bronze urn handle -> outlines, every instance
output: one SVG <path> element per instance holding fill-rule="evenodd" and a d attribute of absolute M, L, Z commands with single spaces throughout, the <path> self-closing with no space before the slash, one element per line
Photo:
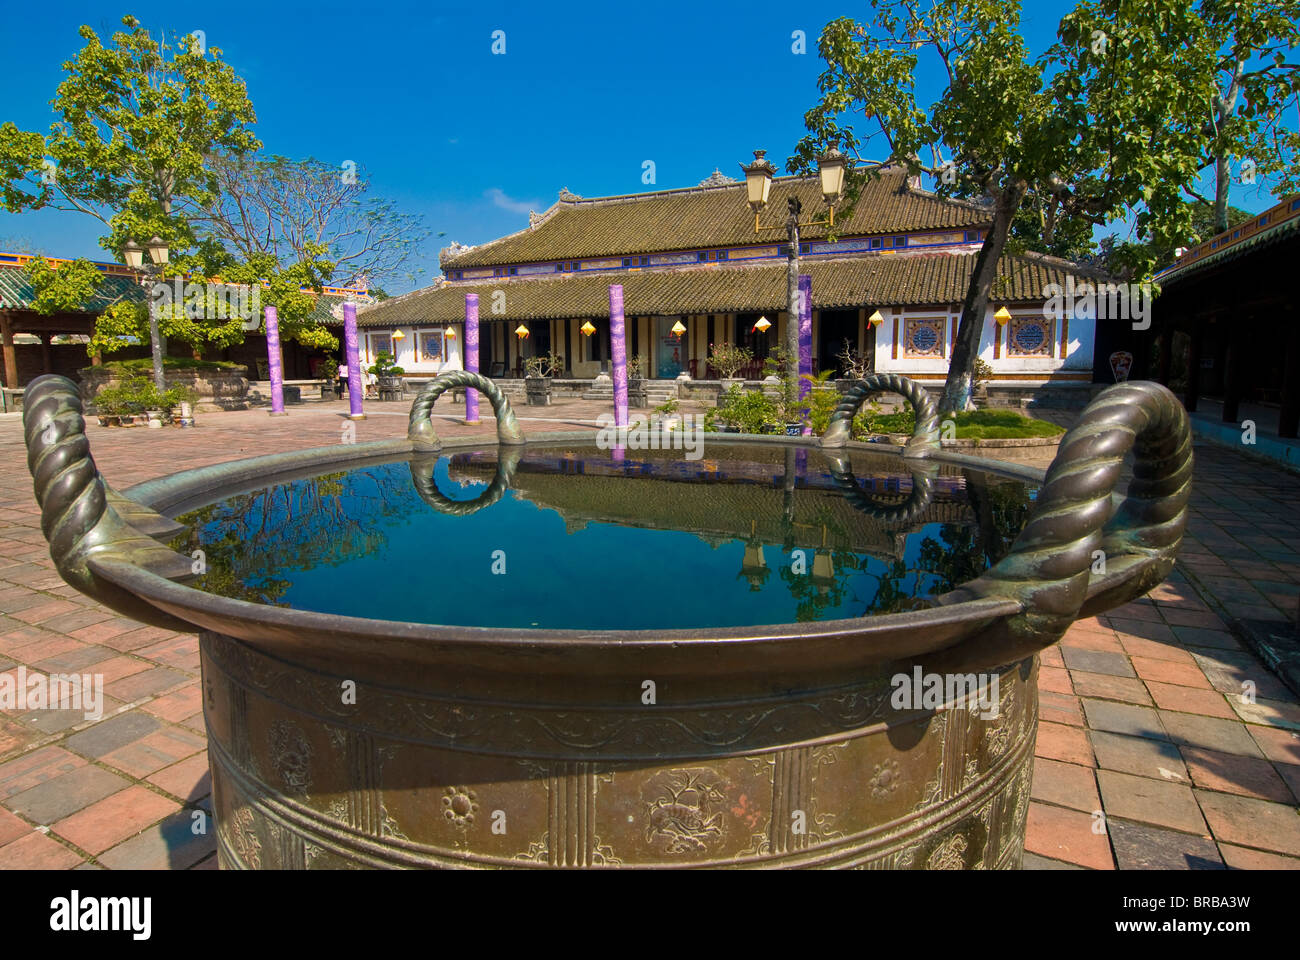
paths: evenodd
<path fill-rule="evenodd" d="M 453 500 L 438 489 L 435 473 L 438 458 L 435 454 L 416 455 L 412 457 L 409 466 L 415 490 L 423 501 L 438 512 L 455 516 L 468 516 L 498 501 L 508 489 L 522 454 L 518 445 L 504 446 L 500 449 L 495 474 L 489 486 L 478 496 L 472 500 Z"/>
<path fill-rule="evenodd" d="M 932 455 L 940 450 L 937 407 L 924 387 L 909 378 L 896 374 L 876 373 L 861 379 L 845 393 L 831 416 L 829 424 L 821 440 L 822 448 L 841 448 L 851 437 L 852 422 L 858 411 L 871 393 L 886 390 L 902 395 L 914 409 L 916 425 L 912 436 L 904 447 L 904 456 L 921 457 Z"/>
<path fill-rule="evenodd" d="M 1029 518 L 1007 556 L 980 577 L 945 595 L 939 602 L 945 604 L 986 597 L 1006 597 L 1021 601 L 1025 611 L 999 624 L 997 629 L 1012 648 L 1029 652 L 1054 643 L 1077 617 L 1094 615 L 1137 598 L 1162 580 L 1173 566 L 1186 523 L 1193 467 L 1192 441 L 1188 417 L 1178 398 L 1162 384 L 1138 381 L 1109 386 L 1088 404 L 1071 430 L 1064 435 Z M 1124 499 L 1117 503 L 1115 487 L 1128 451 L 1134 452 L 1133 474 Z"/>
<path fill-rule="evenodd" d="M 26 389 L 23 420 L 29 467 L 34 483 L 34 493 L 41 510 L 41 525 L 58 571 L 67 583 L 124 615 L 149 624 L 182 631 L 193 629 L 186 623 L 161 612 L 132 593 L 95 574 L 90 561 L 101 558 L 122 559 L 173 581 L 192 577 L 192 561 L 163 546 L 154 537 L 174 535 L 182 526 L 120 495 L 106 485 L 90 453 L 79 387 L 72 380 L 58 375 L 42 375 L 31 382 Z"/>
<path fill-rule="evenodd" d="M 524 444 L 525 440 L 509 402 L 498 386 L 490 379 L 472 371 L 456 370 L 441 374 L 425 386 L 412 404 L 407 437 L 410 441 L 424 447 L 436 449 L 442 445 L 434 430 L 431 419 L 432 408 L 438 397 L 447 390 L 464 387 L 477 389 L 485 395 L 492 406 L 496 420 L 498 443 L 506 445 Z"/>

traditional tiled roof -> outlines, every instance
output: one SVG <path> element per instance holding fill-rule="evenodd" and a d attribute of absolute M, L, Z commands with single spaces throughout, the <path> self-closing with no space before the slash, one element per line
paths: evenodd
<path fill-rule="evenodd" d="M 458 283 L 417 291 L 359 310 L 358 321 L 361 326 L 388 326 L 463 321 L 466 292 L 480 295 L 480 320 L 518 320 L 609 316 L 608 288 L 611 283 L 623 284 L 625 313 L 630 316 L 782 310 L 787 298 L 787 274 L 785 262 L 742 265 L 732 264 L 587 276 L 494 280 L 476 284 Z M 800 270 L 811 275 L 813 307 L 827 309 L 867 306 L 959 305 L 964 299 L 977 254 L 903 255 L 899 254 L 804 262 Z M 1002 258 L 992 298 L 1009 302 L 1042 302 L 1047 283 L 1064 284 L 1066 275 L 1084 276 L 1084 268 L 1057 258 L 1030 254 Z"/>
<path fill-rule="evenodd" d="M 134 275 L 109 269 L 104 271 L 102 281 L 82 312 L 97 315 L 114 303 L 122 299 L 134 302 L 146 302 L 147 294 Z M 28 310 L 37 293 L 20 265 L 0 262 L 0 309 Z M 340 317 L 334 316 L 334 311 L 348 298 L 344 295 L 328 293 L 316 296 L 311 318 L 316 323 L 337 324 L 342 322 Z M 29 256 L 20 258 L 25 263 Z"/>
<path fill-rule="evenodd" d="M 1286 199 L 1263 213 L 1220 234 L 1187 251 L 1179 261 L 1157 275 L 1155 280 L 1166 289 L 1210 267 L 1226 263 L 1253 252 L 1294 238 L 1300 231 L 1300 194 Z"/>
<path fill-rule="evenodd" d="M 765 239 L 785 239 L 783 229 L 756 236 L 743 182 L 595 199 L 561 197 L 534 226 L 512 235 L 459 252 L 444 249 L 440 264 L 445 269 L 600 256 L 617 256 L 750 243 Z M 906 172 L 900 168 L 890 168 L 866 185 L 852 215 L 835 223 L 840 237 L 985 225 L 993 220 L 990 210 L 975 204 L 944 199 L 908 186 Z M 806 216 L 825 210 L 817 178 L 775 178 L 763 219 L 775 225 L 783 224 L 789 195 L 798 194 Z M 827 236 L 826 226 L 801 228 L 801 239 L 813 240 Z"/>
<path fill-rule="evenodd" d="M 86 312 L 98 314 L 120 299 L 144 301 L 144 292 L 134 277 L 118 275 L 106 275 L 86 307 Z M 25 273 L 20 269 L 0 265 L 0 308 L 11 309 L 29 309 L 36 293 Z"/>

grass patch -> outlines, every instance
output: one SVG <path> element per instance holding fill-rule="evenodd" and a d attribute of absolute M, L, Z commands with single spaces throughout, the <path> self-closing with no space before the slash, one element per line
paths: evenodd
<path fill-rule="evenodd" d="M 991 410 L 985 409 L 959 413 L 954 416 L 956 427 L 955 435 L 957 439 L 1021 439 L 1059 436 L 1065 432 L 1065 428 L 1049 422 L 1028 417 L 1014 410 Z M 867 433 L 884 434 L 911 434 L 915 427 L 915 417 L 909 409 L 892 414 L 866 417 L 864 425 Z"/>

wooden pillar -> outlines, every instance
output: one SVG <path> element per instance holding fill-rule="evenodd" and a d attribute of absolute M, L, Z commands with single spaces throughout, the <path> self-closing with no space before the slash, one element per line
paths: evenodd
<path fill-rule="evenodd" d="M 577 321 L 573 319 L 566 319 L 562 321 L 564 326 L 565 338 L 565 342 L 564 346 L 565 352 L 566 371 L 569 376 L 573 376 L 573 365 L 575 360 L 574 349 L 573 328 Z"/>
<path fill-rule="evenodd" d="M 16 353 L 14 345 L 12 326 L 8 310 L 0 310 L 0 339 L 2 337 L 5 386 L 11 388 L 19 387 Z"/>
<path fill-rule="evenodd" d="M 1185 409 L 1189 412 L 1194 412 L 1197 407 L 1197 402 L 1200 389 L 1200 377 L 1204 327 L 1204 322 L 1197 318 L 1189 333 L 1189 344 L 1187 360 L 1187 380 L 1184 401 Z"/>
<path fill-rule="evenodd" d="M 42 370 L 43 374 L 53 374 L 51 347 L 52 334 L 43 333 L 39 335 L 41 348 Z"/>
<path fill-rule="evenodd" d="M 1171 368 L 1173 337 L 1174 331 L 1171 324 L 1168 324 L 1161 329 L 1158 340 L 1158 351 L 1156 378 L 1157 382 L 1167 386 L 1170 378 Z"/>
<path fill-rule="evenodd" d="M 1229 329 L 1220 331 L 1226 347 L 1222 350 L 1224 357 L 1222 422 L 1235 424 L 1238 420 L 1240 399 L 1243 389 L 1243 359 L 1244 345 L 1239 332 L 1245 318 L 1240 310 L 1235 310 L 1229 324 Z"/>
<path fill-rule="evenodd" d="M 1293 308 L 1282 314 L 1288 331 L 1284 357 L 1281 399 L 1281 406 L 1279 414 L 1279 437 L 1296 439 L 1300 428 L 1300 328 L 1297 324 L 1297 311 Z"/>

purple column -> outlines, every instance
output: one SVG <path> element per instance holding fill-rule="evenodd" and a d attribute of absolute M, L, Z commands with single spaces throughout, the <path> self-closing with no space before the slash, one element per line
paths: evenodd
<path fill-rule="evenodd" d="M 269 376 L 271 384 L 271 416 L 284 416 L 283 373 L 280 339 L 276 306 L 266 306 L 265 311 L 265 322 L 267 342 Z"/>
<path fill-rule="evenodd" d="M 811 391 L 811 384 L 801 377 L 805 374 L 812 375 L 812 338 L 811 275 L 800 274 L 798 278 L 799 303 L 798 330 L 799 352 L 799 372 L 801 376 L 799 384 L 799 399 L 804 400 Z M 806 423 L 802 431 L 805 436 L 811 434 L 811 429 Z"/>
<path fill-rule="evenodd" d="M 622 285 L 610 285 L 609 294 L 611 325 L 611 345 L 613 372 L 615 408 L 615 426 L 626 427 L 628 423 L 628 392 L 624 313 L 624 293 Z"/>
<path fill-rule="evenodd" d="M 344 324 L 345 354 L 348 371 L 348 389 L 351 420 L 365 419 L 362 404 L 363 390 L 360 365 L 358 335 L 356 317 L 356 304 L 348 302 L 343 304 Z"/>
<path fill-rule="evenodd" d="M 467 371 L 479 373 L 479 296 L 474 293 L 467 293 L 465 300 L 465 351 L 464 366 Z M 478 391 L 468 387 L 465 394 L 465 409 L 466 423 L 472 424 L 479 423 Z"/>

